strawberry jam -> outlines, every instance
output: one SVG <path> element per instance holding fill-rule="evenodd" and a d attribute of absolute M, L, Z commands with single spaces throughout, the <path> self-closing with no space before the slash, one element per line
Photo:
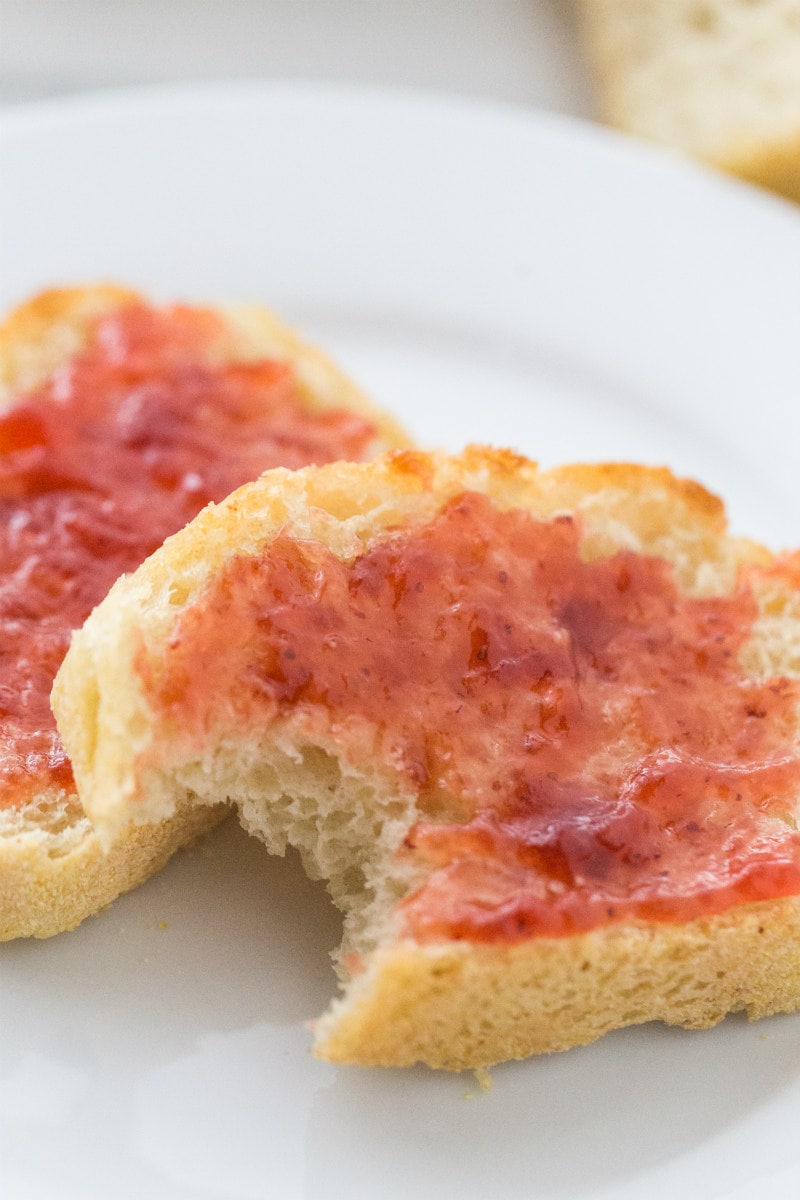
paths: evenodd
<path fill-rule="evenodd" d="M 210 721 L 255 730 L 280 714 L 335 742 L 353 764 L 377 758 L 417 795 L 421 818 L 399 851 L 425 867 L 425 882 L 399 906 L 401 927 L 417 940 L 515 941 L 534 935 L 558 936 L 625 919 L 686 920 L 750 900 L 800 893 L 800 839 L 791 817 L 800 785 L 796 741 L 800 680 L 745 676 L 738 657 L 758 614 L 751 584 L 743 577 L 730 597 L 696 598 L 679 591 L 668 562 L 626 551 L 595 561 L 581 560 L 579 527 L 570 517 L 543 522 L 520 510 L 500 512 L 483 496 L 466 492 L 424 527 L 389 533 L 356 560 L 344 563 L 319 544 L 279 535 L 260 558 L 236 557 L 182 619 L 164 660 L 143 672 L 155 704 L 201 746 Z M 209 714 L 208 697 L 223 697 L 222 706 Z"/>
<path fill-rule="evenodd" d="M 290 365 L 269 360 L 226 365 L 215 348 L 225 331 L 219 318 L 210 311 L 177 307 L 162 311 L 132 304 L 99 321 L 89 345 L 41 386 L 0 414 L 0 763 L 0 804 L 22 803 L 43 786 L 72 787 L 72 776 L 50 712 L 49 692 L 74 627 L 79 626 L 121 573 L 135 568 L 169 535 L 177 531 L 210 500 L 221 500 L 233 489 L 275 465 L 292 467 L 344 458 L 364 458 L 377 430 L 368 422 L 342 409 L 311 414 L 300 398 Z"/>

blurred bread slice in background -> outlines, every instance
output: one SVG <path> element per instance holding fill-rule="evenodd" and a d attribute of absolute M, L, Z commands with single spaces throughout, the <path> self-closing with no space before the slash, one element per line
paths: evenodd
<path fill-rule="evenodd" d="M 800 201 L 800 0 L 578 0 L 583 44 L 595 78 L 600 116 L 619 129 L 671 146 L 713 166 Z"/>

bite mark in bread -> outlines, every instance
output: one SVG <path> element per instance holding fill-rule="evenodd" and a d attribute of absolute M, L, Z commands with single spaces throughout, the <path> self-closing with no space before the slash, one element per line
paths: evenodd
<path fill-rule="evenodd" d="M 186 806 L 159 827 L 121 829 L 105 856 L 83 812 L 49 707 L 49 689 L 71 635 L 121 572 L 131 570 L 200 509 L 269 466 L 324 461 L 344 455 L 363 457 L 404 440 L 394 423 L 378 414 L 335 366 L 264 311 L 254 308 L 210 309 L 176 305 L 157 310 L 135 293 L 114 286 L 46 292 L 13 312 L 0 327 L 0 537 L 3 549 L 0 631 L 0 938 L 49 935 L 72 926 L 159 868 L 176 848 L 221 818 L 222 811 Z"/>
<path fill-rule="evenodd" d="M 88 810 L 105 838 L 132 819 L 147 824 L 168 818 L 177 805 L 226 798 L 272 852 L 296 845 L 312 875 L 324 877 L 345 915 L 344 992 L 316 1027 L 316 1053 L 338 1062 L 463 1068 L 580 1044 L 618 1026 L 654 1019 L 701 1028 L 740 1008 L 754 1017 L 800 1005 L 800 842 L 796 827 L 800 614 L 797 561 L 728 535 L 720 501 L 666 471 L 613 465 L 545 470 L 506 452 L 472 448 L 456 459 L 404 451 L 373 463 L 270 473 L 201 516 L 113 591 L 78 634 L 55 684 L 54 707 Z"/>

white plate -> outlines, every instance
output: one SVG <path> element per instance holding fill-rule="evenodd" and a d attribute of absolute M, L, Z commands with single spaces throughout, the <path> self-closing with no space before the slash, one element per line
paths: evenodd
<path fill-rule="evenodd" d="M 527 112 L 434 98 L 321 87 L 284 85 L 161 91 L 42 106 L 6 116 L 0 143 L 0 297 L 4 307 L 44 285 L 106 276 L 167 296 L 264 300 L 322 342 L 425 442 L 455 448 L 469 438 L 512 444 L 546 461 L 628 457 L 664 463 L 701 478 L 729 498 L 736 528 L 774 542 L 800 542 L 796 461 L 800 432 L 800 216 L 788 206 L 592 128 Z M 12 1200 L 137 1200 L 454 1197 L 733 1200 L 795 1200 L 800 1190 L 800 1017 L 777 1018 L 751 1026 L 736 1018 L 702 1035 L 654 1027 L 623 1031 L 581 1051 L 497 1068 L 485 1094 L 470 1076 L 340 1069 L 312 1060 L 304 1021 L 323 1010 L 335 984 L 325 953 L 338 939 L 338 923 L 322 892 L 306 883 L 295 863 L 270 860 L 232 825 L 72 935 L 0 947 L 0 1193 Z"/>

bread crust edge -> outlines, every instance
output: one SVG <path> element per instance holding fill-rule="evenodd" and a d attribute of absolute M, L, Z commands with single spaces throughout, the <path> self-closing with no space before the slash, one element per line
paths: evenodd
<path fill-rule="evenodd" d="M 80 841 L 42 826 L 16 832 L 13 822 L 4 821 L 0 804 L 0 941 L 29 936 L 43 938 L 71 929 L 162 868 L 175 851 L 220 821 L 225 811 L 182 808 L 157 826 L 121 825 L 110 838 L 99 839 L 87 821 Z M 138 292 L 109 282 L 82 286 L 53 288 L 40 292 L 11 311 L 0 324 L 0 408 L 39 385 L 82 348 L 92 327 L 100 317 L 128 304 L 148 301 Z M 253 305 L 208 305 L 228 324 L 237 359 L 271 355 L 291 361 L 296 370 L 301 394 L 310 411 L 340 406 L 371 420 L 377 429 L 376 450 L 408 445 L 408 437 L 395 420 L 378 409 L 327 355 L 308 343 L 266 309 Z"/>
<path fill-rule="evenodd" d="M 206 808 L 185 801 L 170 819 L 158 825 L 130 825 L 117 831 L 106 852 L 89 825 L 72 849 L 60 854 L 49 835 L 23 834 L 0 840 L 0 942 L 24 937 L 47 938 L 72 929 L 107 906 L 120 895 L 135 888 L 163 867 L 176 851 L 215 827 L 230 813 L 225 807 Z"/>
<path fill-rule="evenodd" d="M 332 1062 L 378 1066 L 410 1066 L 418 1062 L 455 1071 L 588 1043 L 614 1028 L 655 1020 L 702 1029 L 739 1010 L 753 1017 L 800 1007 L 800 898 L 737 904 L 722 914 L 684 923 L 626 922 L 563 938 L 537 938 L 511 945 L 420 944 L 401 938 L 380 944 L 316 1027 L 315 1054 Z M 339 464 L 313 470 L 270 474 L 200 515 L 191 527 L 166 544 L 135 576 L 118 582 L 109 600 L 78 635 L 55 685 L 54 706 L 85 777 L 87 802 L 101 829 L 130 818 L 141 803 L 149 820 L 158 817 L 123 759 L 132 747 L 124 731 L 142 727 L 145 756 L 150 746 L 146 698 L 129 687 L 132 708 L 122 712 L 114 699 L 138 652 L 156 653 L 175 616 L 231 554 L 259 553 L 280 528 L 300 537 L 320 537 L 345 555 L 358 552 L 381 529 L 403 523 L 409 513 L 421 521 L 465 488 L 476 487 L 506 506 L 523 505 L 543 515 L 581 510 L 591 530 L 593 502 L 628 516 L 647 549 L 661 544 L 662 529 L 680 522 L 705 545 L 718 543 L 721 574 L 733 586 L 738 565 L 773 558 L 763 547 L 729 536 L 722 503 L 695 482 L 676 479 L 667 469 L 622 464 L 578 465 L 543 472 L 511 452 L 472 446 L 457 458 L 404 450 L 367 465 Z M 105 649 L 113 644 L 121 658 L 110 672 Z M 110 709 L 97 708 L 97 686 L 109 699 Z M 157 800 L 169 813 L 169 785 Z M 195 550 L 202 541 L 203 565 L 199 571 Z M 170 588 L 180 595 L 171 612 Z"/>
<path fill-rule="evenodd" d="M 368 1066 L 411 1066 L 417 1063 L 450 1070 L 480 1067 L 591 1043 L 609 1031 L 654 1020 L 695 1030 L 711 1027 L 731 1013 L 745 1011 L 750 1019 L 800 1009 L 800 897 L 740 904 L 720 914 L 684 923 L 625 923 L 562 938 L 537 938 L 514 945 L 478 945 L 455 942 L 427 946 L 404 940 L 378 952 L 365 973 L 316 1025 L 314 1054 L 327 1061 Z"/>

